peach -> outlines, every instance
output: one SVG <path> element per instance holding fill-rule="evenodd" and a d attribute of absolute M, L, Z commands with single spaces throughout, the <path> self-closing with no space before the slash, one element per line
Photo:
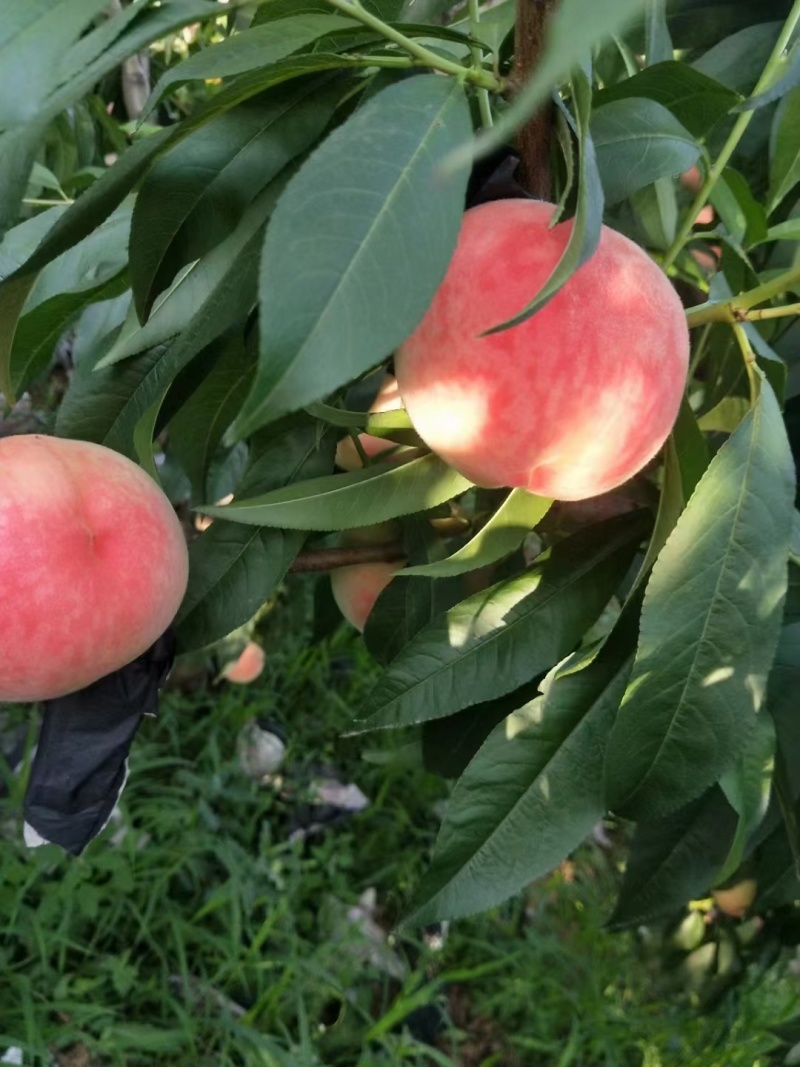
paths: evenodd
<path fill-rule="evenodd" d="M 373 413 L 396 410 L 403 406 L 396 380 L 392 375 L 386 375 L 369 411 Z M 338 443 L 335 459 L 336 465 L 345 471 L 360 470 L 363 466 L 362 460 L 351 437 L 345 437 Z M 396 443 L 389 440 L 361 432 L 358 436 L 359 442 L 368 458 L 374 458 L 396 447 Z"/>
<path fill-rule="evenodd" d="M 159 487 L 141 468 L 120 454 L 99 445 L 38 435 L 23 435 L 0 440 L 0 587 L 4 604 L 0 622 L 0 700 L 25 702 L 57 697 L 82 688 L 125 665 L 147 650 L 172 621 L 184 594 L 189 573 L 186 542 L 177 516 Z"/>
<path fill-rule="evenodd" d="M 680 175 L 680 185 L 685 189 L 694 194 L 699 192 L 704 182 L 704 177 L 697 165 L 694 165 L 685 172 Z"/>
<path fill-rule="evenodd" d="M 565 248 L 573 222 L 548 227 L 554 206 L 545 202 L 519 199 L 486 203 L 467 212 L 447 274 L 421 323 L 395 354 L 395 370 L 403 403 L 416 430 L 430 448 L 474 483 L 486 487 L 521 487 L 547 497 L 573 501 L 598 495 L 625 482 L 654 456 L 671 430 L 683 395 L 689 357 L 689 336 L 682 304 L 662 271 L 636 244 L 604 226 L 596 253 L 542 309 L 520 324 L 494 334 L 484 333 L 520 312 L 546 280 Z"/>
<path fill-rule="evenodd" d="M 362 632 L 378 597 L 399 569 L 403 566 L 402 562 L 374 562 L 338 568 L 331 573 L 331 581 L 333 596 L 344 617 L 357 629 Z"/>
<path fill-rule="evenodd" d="M 725 914 L 734 918 L 742 918 L 746 913 L 753 903 L 757 894 L 757 882 L 753 879 L 745 879 L 730 887 L 714 890 L 712 895 L 718 909 Z"/>
<path fill-rule="evenodd" d="M 237 684 L 248 684 L 253 682 L 263 671 L 265 664 L 265 650 L 257 643 L 250 640 L 237 659 L 226 664 L 220 675 L 230 682 Z"/>

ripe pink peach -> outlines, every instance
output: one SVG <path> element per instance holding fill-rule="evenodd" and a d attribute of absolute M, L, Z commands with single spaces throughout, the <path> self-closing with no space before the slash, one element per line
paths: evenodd
<path fill-rule="evenodd" d="M 31 701 L 53 698 L 79 689 L 135 659 L 153 643 L 172 621 L 186 589 L 188 570 L 186 542 L 179 522 L 165 495 L 142 469 L 122 455 L 99 445 L 38 435 L 23 435 L 0 439 L 0 588 L 3 602 L 0 622 L 0 701 Z"/>
<path fill-rule="evenodd" d="M 395 410 L 403 407 L 396 379 L 390 375 L 386 375 L 369 411 L 373 413 Z M 360 470 L 364 465 L 351 437 L 345 437 L 338 444 L 335 458 L 336 466 L 347 471 Z M 372 458 L 396 448 L 396 443 L 389 440 L 361 432 L 357 438 L 367 457 Z M 391 461 L 392 456 L 384 458 Z"/>
<path fill-rule="evenodd" d="M 334 599 L 343 615 L 352 625 L 362 632 L 378 597 L 399 569 L 403 566 L 402 562 L 374 562 L 338 568 L 331 573 L 331 582 Z"/>
<path fill-rule="evenodd" d="M 250 641 L 242 651 L 238 658 L 227 663 L 220 674 L 228 681 L 237 684 L 250 684 L 263 672 L 266 658 L 264 649 L 256 642 Z"/>
<path fill-rule="evenodd" d="M 683 395 L 689 354 L 689 336 L 682 305 L 663 272 L 638 246 L 605 226 L 596 252 L 550 302 L 523 323 L 498 333 L 482 334 L 522 311 L 545 281 L 562 254 L 571 232 L 572 221 L 548 228 L 554 205 L 522 198 L 489 203 L 467 211 L 448 272 L 421 323 L 395 354 L 395 368 L 401 396 L 415 429 L 430 448 L 477 485 L 522 487 L 543 496 L 572 501 L 598 495 L 625 482 L 654 456 L 671 430 Z"/>

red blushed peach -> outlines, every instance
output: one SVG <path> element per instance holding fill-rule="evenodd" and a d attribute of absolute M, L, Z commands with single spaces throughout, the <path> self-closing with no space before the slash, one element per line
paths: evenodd
<path fill-rule="evenodd" d="M 387 374 L 369 410 L 372 413 L 396 410 L 403 406 L 399 393 L 396 378 Z M 339 442 L 336 452 L 335 462 L 338 467 L 346 471 L 359 470 L 364 466 L 352 438 L 346 437 Z M 367 458 L 374 458 L 397 447 L 396 443 L 389 440 L 361 432 L 358 436 L 359 442 Z"/>
<path fill-rule="evenodd" d="M 484 332 L 519 313 L 544 283 L 567 245 L 572 221 L 549 228 L 553 205 L 534 200 L 508 200 L 482 205 L 466 213 L 455 252 L 445 278 L 421 323 L 395 354 L 395 368 L 401 396 L 414 427 L 430 448 L 473 482 L 484 487 L 522 487 L 544 496 L 572 501 L 598 495 L 626 481 L 654 456 L 671 430 L 683 395 L 689 355 L 689 337 L 683 307 L 665 275 L 636 244 L 604 226 L 598 249 L 551 301 L 519 326 L 484 336 Z"/>
<path fill-rule="evenodd" d="M 250 640 L 237 659 L 227 664 L 220 673 L 227 681 L 237 684 L 248 684 L 253 682 L 263 671 L 266 659 L 264 649 L 257 643 Z"/>
<path fill-rule="evenodd" d="M 375 562 L 338 568 L 331 573 L 331 581 L 333 596 L 343 616 L 355 627 L 362 632 L 378 597 L 396 573 L 403 566 L 402 562 Z"/>
<path fill-rule="evenodd" d="M 697 166 L 694 166 L 680 176 L 680 183 L 682 187 L 693 194 L 697 194 L 703 186 L 704 178 L 702 174 Z M 706 204 L 699 212 L 694 220 L 696 225 L 709 225 L 713 223 L 715 216 L 714 209 L 710 204 Z"/>
<path fill-rule="evenodd" d="M 81 688 L 137 658 L 160 636 L 175 616 L 185 591 L 188 573 L 187 549 L 181 526 L 165 495 L 142 469 L 118 453 L 98 445 L 37 435 L 21 435 L 0 440 L 0 588 L 2 595 L 0 627 L 0 700 L 24 702 L 57 697 Z"/>

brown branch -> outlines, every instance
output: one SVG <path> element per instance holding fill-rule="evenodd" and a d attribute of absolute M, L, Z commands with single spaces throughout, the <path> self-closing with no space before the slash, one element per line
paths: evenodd
<path fill-rule="evenodd" d="M 519 130 L 517 136 L 517 147 L 521 160 L 517 173 L 517 178 L 526 190 L 536 198 L 548 200 L 551 196 L 550 151 L 553 120 L 553 105 L 549 102 L 537 111 Z M 518 88 L 528 81 L 541 56 L 547 23 L 557 4 L 557 0 L 516 0 L 515 47 L 515 62 L 510 84 Z"/>
<path fill-rule="evenodd" d="M 123 62 L 121 70 L 122 93 L 129 121 L 137 121 L 142 115 L 151 90 L 150 81 L 150 62 L 149 55 L 145 50 L 129 57 Z"/>
<path fill-rule="evenodd" d="M 150 60 L 148 51 L 144 50 L 128 57 L 121 63 L 121 85 L 123 100 L 129 121 L 137 121 L 141 115 L 150 93 Z M 120 15 L 124 11 L 122 0 L 111 0 L 105 10 L 105 17 L 111 19 Z"/>
<path fill-rule="evenodd" d="M 400 543 L 393 543 L 369 545 L 353 547 L 339 547 L 330 549 L 310 550 L 298 555 L 289 569 L 293 573 L 305 573 L 322 572 L 358 564 L 381 562 L 395 562 L 405 558 L 403 547 Z"/>

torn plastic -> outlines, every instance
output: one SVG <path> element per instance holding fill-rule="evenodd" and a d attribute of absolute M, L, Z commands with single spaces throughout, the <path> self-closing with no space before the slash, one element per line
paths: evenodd
<path fill-rule="evenodd" d="M 289 834 L 288 841 L 293 842 L 300 841 L 317 834 L 331 825 L 365 810 L 370 804 L 369 798 L 353 783 L 344 783 L 330 774 L 313 780 L 309 784 L 306 804 L 302 805 L 296 814 L 293 827 Z"/>
<path fill-rule="evenodd" d="M 246 777 L 258 781 L 262 781 L 277 772 L 283 764 L 286 753 L 286 736 L 277 724 L 265 719 L 252 719 L 244 726 L 237 740 L 237 751 L 240 768 Z"/>
<path fill-rule="evenodd" d="M 174 659 L 176 641 L 170 629 L 138 659 L 75 693 L 45 702 L 39 737 L 24 800 L 24 839 L 30 848 L 51 842 L 78 856 L 109 820 L 126 782 L 130 746 L 143 717 L 157 715 L 159 691 L 166 681 Z"/>

